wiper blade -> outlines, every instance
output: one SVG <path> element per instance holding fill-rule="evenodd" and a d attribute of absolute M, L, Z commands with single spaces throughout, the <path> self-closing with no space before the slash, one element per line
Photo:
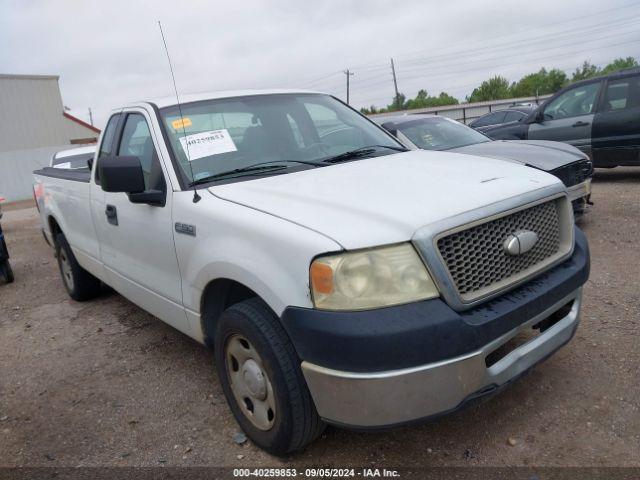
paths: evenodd
<path fill-rule="evenodd" d="M 191 187 L 195 185 L 198 185 L 211 182 L 212 181 L 232 175 L 244 173 L 253 173 L 261 171 L 275 171 L 280 170 L 288 168 L 283 165 L 274 165 L 268 166 L 264 166 L 252 166 L 240 168 L 235 169 L 221 172 L 213 175 L 207 176 L 191 182 L 189 185 Z"/>
<path fill-rule="evenodd" d="M 383 148 L 400 152 L 405 152 L 409 150 L 402 147 L 398 147 L 386 145 L 371 145 L 348 151 L 338 155 L 324 159 L 323 162 L 330 163 L 336 163 L 360 157 L 368 155 L 375 152 L 378 148 Z"/>
<path fill-rule="evenodd" d="M 247 166 L 226 171 L 211 175 L 192 181 L 189 185 L 190 187 L 210 182 L 222 178 L 238 174 L 274 171 L 282 170 L 288 168 L 281 163 L 297 163 L 323 167 L 328 165 L 320 162 L 297 160 L 276 160 L 278 161 L 266 162 L 262 162 Z"/>

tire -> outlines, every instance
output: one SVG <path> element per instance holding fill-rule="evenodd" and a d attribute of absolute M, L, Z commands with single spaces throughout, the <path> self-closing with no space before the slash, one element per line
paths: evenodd
<path fill-rule="evenodd" d="M 77 301 L 84 301 L 92 299 L 98 296 L 101 292 L 101 281 L 82 268 L 78 263 L 64 235 L 60 232 L 56 237 L 56 256 L 58 263 L 64 286 L 71 298 Z"/>
<path fill-rule="evenodd" d="M 14 281 L 14 275 L 9 262 L 10 261 L 6 260 L 2 262 L 0 262 L 0 276 L 4 278 L 4 279 L 7 284 L 15 282 Z"/>
<path fill-rule="evenodd" d="M 235 417 L 242 429 L 255 444 L 272 454 L 283 455 L 300 450 L 317 438 L 324 429 L 325 425 L 318 415 L 300 367 L 300 361 L 291 342 L 277 317 L 264 302 L 257 298 L 251 298 L 232 306 L 222 313 L 218 323 L 215 338 L 215 353 L 216 367 L 226 398 Z M 253 391 L 266 392 L 265 400 L 261 395 L 253 395 Z M 268 406 L 267 415 L 255 415 L 251 413 L 264 412 Z M 239 386 L 247 376 L 248 371 L 250 380 Z M 261 379 L 266 382 L 266 387 L 262 389 Z M 251 376 L 259 383 L 251 382 Z M 238 399 L 245 394 L 244 401 Z"/>

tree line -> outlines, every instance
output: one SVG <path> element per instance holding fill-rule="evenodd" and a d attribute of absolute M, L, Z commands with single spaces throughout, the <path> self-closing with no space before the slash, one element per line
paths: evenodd
<path fill-rule="evenodd" d="M 538 72 L 527 74 L 516 82 L 509 83 L 507 79 L 499 75 L 494 76 L 482 82 L 465 100 L 469 102 L 476 102 L 552 94 L 571 83 L 601 75 L 605 75 L 626 68 L 639 67 L 638 61 L 633 57 L 617 58 L 602 68 L 585 60 L 573 73 L 570 77 L 562 70 L 555 68 L 548 70 L 543 67 Z M 407 99 L 405 95 L 400 93 L 392 99 L 392 103 L 382 108 L 378 108 L 374 105 L 360 109 L 363 114 L 371 114 L 460 104 L 459 100 L 445 92 L 441 92 L 438 96 L 430 96 L 426 90 L 421 88 L 414 99 Z"/>

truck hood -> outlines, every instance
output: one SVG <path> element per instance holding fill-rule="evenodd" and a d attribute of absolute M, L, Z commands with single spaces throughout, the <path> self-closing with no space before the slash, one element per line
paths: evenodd
<path fill-rule="evenodd" d="M 328 236 L 346 249 L 362 248 L 411 240 L 417 228 L 512 197 L 560 183 L 555 177 L 537 170 L 498 160 L 446 152 L 424 151 L 412 151 L 263 178 L 210 187 L 209 191 L 217 197 L 280 217 Z"/>
<path fill-rule="evenodd" d="M 509 141 L 499 140 L 470 145 L 449 150 L 451 152 L 469 154 L 516 162 L 546 171 L 550 171 L 573 162 L 586 158 L 585 154 L 572 145 L 559 142 L 536 140 Z"/>

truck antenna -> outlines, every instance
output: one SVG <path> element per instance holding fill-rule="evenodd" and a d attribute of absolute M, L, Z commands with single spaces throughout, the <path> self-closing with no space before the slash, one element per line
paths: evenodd
<path fill-rule="evenodd" d="M 183 116 L 173 69 L 167 45 L 160 21 L 158 21 L 158 24 L 168 61 L 169 65 L 179 112 L 183 134 L 184 136 L 191 176 L 193 189 L 194 192 L 193 203 L 198 203 L 201 199 L 196 189 L 194 174 L 189 151 L 189 144 L 186 133 L 184 120 Z"/>

